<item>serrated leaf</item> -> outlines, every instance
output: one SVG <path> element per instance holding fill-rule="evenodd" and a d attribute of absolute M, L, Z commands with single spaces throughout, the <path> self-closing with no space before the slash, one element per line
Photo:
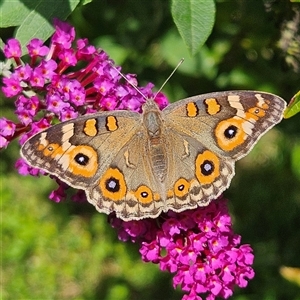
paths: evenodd
<path fill-rule="evenodd" d="M 54 32 L 53 23 L 53 18 L 55 17 L 64 21 L 76 7 L 79 4 L 80 0 L 57 0 L 55 1 L 39 0 L 34 1 L 30 0 L 14 0 L 12 5 L 12 0 L 1 0 L 3 1 L 0 7 L 0 11 L 1 17 L 0 26 L 3 27 L 19 26 L 16 32 L 15 36 L 21 43 L 23 54 L 26 50 L 25 45 L 33 38 L 39 38 L 45 41 Z"/>
<path fill-rule="evenodd" d="M 177 27 L 180 34 L 192 55 L 195 55 L 201 46 L 204 44 L 211 32 L 214 24 L 215 18 L 215 5 L 214 0 L 172 0 L 172 5 L 171 10 L 174 21 Z"/>
<path fill-rule="evenodd" d="M 295 94 L 292 98 L 285 111 L 284 112 L 284 118 L 287 119 L 291 117 L 300 112 L 300 90 L 299 92 Z"/>

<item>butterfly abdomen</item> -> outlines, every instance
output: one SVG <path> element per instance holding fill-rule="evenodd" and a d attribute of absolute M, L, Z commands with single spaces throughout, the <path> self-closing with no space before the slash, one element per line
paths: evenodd
<path fill-rule="evenodd" d="M 164 140 L 162 132 L 163 127 L 161 113 L 158 107 L 153 101 L 149 101 L 149 102 L 144 108 L 144 125 L 146 129 L 148 137 L 148 149 L 150 156 L 149 156 L 154 176 L 161 182 L 163 182 L 165 178 L 167 171 L 167 157 Z"/>
<path fill-rule="evenodd" d="M 165 148 L 160 138 L 158 143 L 151 143 L 150 141 L 150 154 L 152 167 L 154 175 L 158 178 L 160 182 L 163 182 L 165 178 L 167 170 L 167 160 Z"/>

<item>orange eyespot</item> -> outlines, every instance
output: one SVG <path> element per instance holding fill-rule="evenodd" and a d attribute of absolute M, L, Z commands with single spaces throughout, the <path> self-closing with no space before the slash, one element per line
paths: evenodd
<path fill-rule="evenodd" d="M 148 204 L 152 202 L 153 202 L 153 194 L 150 188 L 144 185 L 140 185 L 134 193 L 135 197 L 139 200 L 138 201 L 144 204 Z"/>
<path fill-rule="evenodd" d="M 127 188 L 124 176 L 122 172 L 119 169 L 115 168 L 109 168 L 104 174 L 100 180 L 99 183 L 99 187 L 103 196 L 104 197 L 114 201 L 119 201 L 124 200 L 125 197 L 127 192 Z"/>
<path fill-rule="evenodd" d="M 68 169 L 71 172 L 75 175 L 77 175 L 85 177 L 91 177 L 95 175 L 97 171 L 98 167 L 98 155 L 97 153 L 92 147 L 84 145 L 79 146 L 70 147 L 70 149 L 64 153 L 64 155 L 60 160 L 63 165 L 65 158 L 69 157 L 68 158 L 69 162 Z"/>
<path fill-rule="evenodd" d="M 202 185 L 209 184 L 210 184 L 214 182 L 216 178 L 220 176 L 220 161 L 218 157 L 213 153 L 207 150 L 202 153 L 198 154 L 198 155 L 195 162 L 195 173 L 198 180 Z"/>
<path fill-rule="evenodd" d="M 190 182 L 183 178 L 181 178 L 175 182 L 174 187 L 174 193 L 176 197 L 181 198 L 186 197 L 188 195 L 190 187 Z"/>
<path fill-rule="evenodd" d="M 247 112 L 253 115 L 254 119 L 256 116 L 256 120 L 258 120 L 260 118 L 265 116 L 265 112 L 264 110 L 259 108 L 260 107 L 255 107 L 248 109 L 248 111 Z"/>
<path fill-rule="evenodd" d="M 62 154 L 63 152 L 60 145 L 55 143 L 50 143 L 52 144 L 48 144 L 45 148 L 44 146 L 43 155 L 45 156 L 49 156 L 53 157 L 57 155 L 58 154 Z M 39 148 L 42 148 L 43 145 L 42 146 L 40 143 Z"/>
<path fill-rule="evenodd" d="M 243 144 L 247 137 L 247 135 L 244 130 L 244 126 L 249 127 L 248 130 L 252 130 L 249 126 L 250 122 L 245 121 L 241 119 L 229 118 L 231 119 L 224 120 L 220 122 L 219 123 L 215 129 L 215 134 L 217 141 L 218 146 L 223 150 L 226 151 L 230 151 L 234 149 L 240 145 Z"/>

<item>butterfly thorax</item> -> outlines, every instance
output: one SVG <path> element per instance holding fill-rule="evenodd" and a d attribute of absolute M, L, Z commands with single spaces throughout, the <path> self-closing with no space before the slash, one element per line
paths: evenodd
<path fill-rule="evenodd" d="M 165 178 L 167 170 L 167 158 L 165 145 L 165 141 L 162 133 L 163 123 L 162 119 L 161 112 L 156 104 L 153 100 L 148 100 L 143 107 L 143 119 L 145 128 L 147 132 L 148 138 L 148 145 L 146 145 L 149 155 L 152 169 L 155 176 L 161 182 L 163 182 Z"/>

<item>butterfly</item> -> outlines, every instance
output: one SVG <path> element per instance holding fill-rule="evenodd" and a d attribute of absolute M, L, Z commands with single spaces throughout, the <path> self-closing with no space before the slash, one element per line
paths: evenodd
<path fill-rule="evenodd" d="M 84 190 L 88 200 L 98 211 L 108 214 L 115 212 L 116 216 L 126 221 L 157 217 L 161 213 L 170 210 L 177 212 L 202 206 L 206 206 L 228 188 L 235 173 L 235 162 L 245 156 L 253 147 L 262 135 L 281 120 L 286 105 L 284 99 L 272 94 L 254 91 L 225 91 L 199 95 L 181 100 L 171 104 L 161 111 L 154 100 L 148 99 L 142 107 L 142 114 L 129 111 L 105 111 L 79 117 L 53 126 L 35 135 L 27 140 L 21 150 L 22 157 L 33 167 L 41 169 L 57 177 L 72 187 Z"/>

